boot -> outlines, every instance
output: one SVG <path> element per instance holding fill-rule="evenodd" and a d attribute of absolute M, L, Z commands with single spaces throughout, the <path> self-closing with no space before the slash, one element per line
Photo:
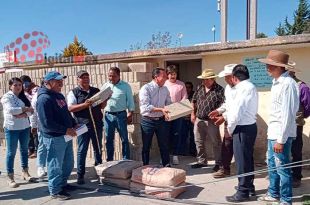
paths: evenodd
<path fill-rule="evenodd" d="M 7 182 L 10 188 L 17 188 L 19 185 L 15 182 L 14 177 L 14 173 L 9 173 L 7 176 Z"/>
<path fill-rule="evenodd" d="M 22 179 L 23 179 L 29 182 L 35 182 L 35 178 L 31 177 L 28 171 L 28 168 L 23 168 L 22 173 Z"/>

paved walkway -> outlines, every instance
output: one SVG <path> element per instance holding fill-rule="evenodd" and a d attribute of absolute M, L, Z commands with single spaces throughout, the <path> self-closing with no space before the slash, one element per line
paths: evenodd
<path fill-rule="evenodd" d="M 71 192 L 72 199 L 64 202 L 53 200 L 49 197 L 47 189 L 47 180 L 38 183 L 28 184 L 20 179 L 20 171 L 21 173 L 19 153 L 18 151 L 15 162 L 16 181 L 20 184 L 20 187 L 13 189 L 8 187 L 6 183 L 5 173 L 0 174 L 0 205 L 22 205 L 26 204 L 37 205 L 41 204 L 54 205 L 60 204 L 73 205 L 84 205 L 88 204 L 113 205 L 126 204 L 130 205 L 161 204 L 179 204 L 176 202 L 170 202 L 145 198 L 141 197 L 130 196 L 127 192 L 123 192 L 118 189 L 104 186 L 99 186 L 95 175 L 95 171 L 91 164 L 93 160 L 87 160 L 88 167 L 86 177 L 88 179 L 86 184 L 82 186 L 77 186 L 75 182 L 76 176 L 76 170 L 74 169 L 69 183 L 78 187 L 76 191 Z M 189 204 L 230 204 L 225 201 L 225 196 L 234 194 L 234 187 L 237 183 L 237 178 L 225 181 L 189 187 L 185 193 L 181 194 L 178 198 Z M 180 161 L 183 163 L 177 167 L 185 169 L 187 172 L 187 182 L 193 184 L 209 182 L 213 181 L 211 174 L 211 170 L 212 166 L 196 170 L 190 169 L 189 164 L 195 161 L 195 159 L 191 157 L 182 157 Z M 303 195 L 310 195 L 310 170 L 305 170 L 303 173 L 305 177 L 300 188 L 294 190 L 294 204 L 301 204 Z M 268 185 L 268 182 L 265 178 L 266 175 L 256 176 L 255 182 L 257 194 L 264 194 Z M 4 148 L 0 146 L 0 170 L 5 171 L 5 152 Z M 36 174 L 35 159 L 30 159 L 29 162 L 30 172 L 34 177 Z M 246 205 L 263 204 L 265 203 L 254 201 L 241 203 Z M 109 190 L 116 193 L 105 193 L 105 190 Z M 121 192 L 123 194 L 117 194 L 117 192 Z"/>

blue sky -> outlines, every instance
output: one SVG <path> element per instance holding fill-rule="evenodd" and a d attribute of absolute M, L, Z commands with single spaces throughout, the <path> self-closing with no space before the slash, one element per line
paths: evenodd
<path fill-rule="evenodd" d="M 40 31 L 47 35 L 51 43 L 49 47 L 43 51 L 51 55 L 61 52 L 66 45 L 73 40 L 75 34 L 85 44 L 87 48 L 95 54 L 111 53 L 116 52 L 128 51 L 131 44 L 140 42 L 144 45 L 149 41 L 153 33 L 169 31 L 175 40 L 178 33 L 183 33 L 182 44 L 184 46 L 213 41 L 213 34 L 211 29 L 214 24 L 216 28 L 216 40 L 220 39 L 219 31 L 220 29 L 220 15 L 217 11 L 217 0 L 211 0 L 104 0 L 100 1 L 90 0 L 66 0 L 60 1 L 52 0 L 36 1 L 9 0 L 11 1 L 1 1 L 0 14 L 0 52 L 3 52 L 3 47 L 13 42 L 19 37 L 28 32 L 36 31 Z M 298 7 L 298 0 L 258 0 L 258 31 L 263 32 L 269 36 L 275 36 L 274 29 L 287 16 L 292 20 L 293 11 Z M 246 0 L 229 0 L 228 23 L 228 40 L 233 41 L 245 39 L 245 24 Z"/>

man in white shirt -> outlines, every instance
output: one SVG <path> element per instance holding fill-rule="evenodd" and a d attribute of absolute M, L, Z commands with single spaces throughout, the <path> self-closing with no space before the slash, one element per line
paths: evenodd
<path fill-rule="evenodd" d="M 266 59 L 259 59 L 259 61 L 267 64 L 267 70 L 270 76 L 274 77 L 271 92 L 271 98 L 270 111 L 267 136 L 268 134 L 268 168 L 271 169 L 290 163 L 290 155 L 292 142 L 296 136 L 296 116 L 299 106 L 299 95 L 298 86 L 294 79 L 290 77 L 288 70 L 294 70 L 294 66 L 289 63 L 289 55 L 283 52 L 275 50 L 270 50 Z M 286 169 L 280 168 L 275 170 L 269 171 L 269 177 L 270 183 L 267 194 L 257 199 L 260 201 L 274 202 L 280 200 L 282 204 L 292 204 L 292 180 L 291 169 L 287 168 Z"/>
<path fill-rule="evenodd" d="M 218 125 L 222 124 L 225 120 L 229 107 L 227 106 L 231 105 L 231 101 L 233 97 L 233 89 L 232 74 L 233 68 L 238 64 L 229 64 L 224 66 L 224 70 L 219 73 L 218 77 L 220 78 L 224 77 L 227 84 L 225 88 L 225 93 L 224 91 L 225 98 L 225 102 L 217 109 L 211 112 L 209 115 L 210 118 L 215 121 L 215 124 Z M 222 159 L 220 168 L 217 172 L 213 173 L 213 177 L 216 178 L 223 178 L 227 176 L 230 176 L 230 169 L 231 161 L 233 157 L 233 140 L 232 136 L 228 133 L 227 126 L 227 122 L 225 122 L 224 131 L 224 135 L 222 143 L 221 154 L 221 159 Z"/>
<path fill-rule="evenodd" d="M 254 161 L 253 156 L 254 146 L 257 134 L 256 116 L 258 109 L 258 94 L 256 88 L 249 80 L 249 72 L 246 66 L 239 64 L 234 67 L 232 73 L 232 78 L 234 97 L 229 102 L 228 106 L 234 109 L 227 109 L 227 126 L 228 132 L 233 138 L 233 151 L 235 158 L 236 166 L 238 175 L 255 171 L 254 170 Z M 249 194 L 255 190 L 253 182 L 254 182 L 254 175 L 243 177 L 238 177 L 238 184 L 237 191 L 234 195 L 225 197 L 227 201 L 235 203 L 245 201 L 249 199 Z"/>

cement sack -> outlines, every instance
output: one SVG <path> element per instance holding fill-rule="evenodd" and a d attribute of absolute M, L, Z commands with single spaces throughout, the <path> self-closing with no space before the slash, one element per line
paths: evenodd
<path fill-rule="evenodd" d="M 101 164 L 95 167 L 98 176 L 104 176 L 102 177 L 112 178 L 127 179 L 131 177 L 132 171 L 133 170 L 143 165 L 143 163 L 139 161 L 127 160 L 122 160 L 118 161 L 115 161 L 103 162 L 103 164 Z"/>
<path fill-rule="evenodd" d="M 185 182 L 186 178 L 186 173 L 184 170 L 180 169 L 166 167 L 160 168 L 156 166 L 148 165 L 136 169 L 132 171 L 132 175 L 131 180 L 135 182 L 151 186 L 158 187 L 164 187 L 175 186 L 183 182 Z"/>
<path fill-rule="evenodd" d="M 131 182 L 130 185 L 130 191 L 140 193 L 140 191 L 144 191 L 142 193 L 149 195 L 155 196 L 157 198 L 162 199 L 171 198 L 175 198 L 182 193 L 185 192 L 186 188 L 184 187 L 173 189 L 172 189 L 169 191 L 156 191 L 155 193 L 155 190 L 159 189 L 159 187 L 155 187 L 142 184 L 134 182 Z M 187 184 L 183 182 L 178 186 L 182 186 Z M 169 189 L 168 187 L 167 189 Z"/>
<path fill-rule="evenodd" d="M 119 188 L 130 189 L 130 179 L 122 179 L 112 178 L 100 177 L 100 183 L 111 186 L 117 187 Z"/>

